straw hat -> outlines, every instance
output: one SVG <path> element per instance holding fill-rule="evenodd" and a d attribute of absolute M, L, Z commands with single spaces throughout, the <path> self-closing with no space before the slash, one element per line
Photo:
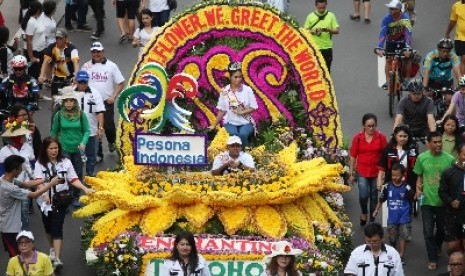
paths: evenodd
<path fill-rule="evenodd" d="M 5 127 L 6 128 L 3 134 L 2 133 L 2 137 L 14 137 L 26 135 L 33 133 L 29 129 L 29 124 L 27 121 L 19 122 L 12 120 L 11 122 L 7 121 L 4 122 L 6 122 Z"/>
<path fill-rule="evenodd" d="M 303 252 L 302 250 L 293 248 L 292 244 L 286 241 L 279 241 L 281 242 L 276 242 L 274 245 L 274 251 L 272 248 L 272 251 L 270 255 L 265 256 L 264 260 L 267 261 L 276 256 L 297 256 L 302 254 Z"/>
<path fill-rule="evenodd" d="M 65 99 L 75 99 L 79 101 L 83 96 L 84 98 L 84 92 L 75 91 L 76 86 L 72 85 L 64 87 L 59 91 L 59 95 L 56 98 L 57 100 L 62 101 Z"/>

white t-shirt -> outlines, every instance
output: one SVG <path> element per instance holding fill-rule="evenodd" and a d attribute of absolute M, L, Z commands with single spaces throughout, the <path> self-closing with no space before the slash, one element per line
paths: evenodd
<path fill-rule="evenodd" d="M 81 69 L 87 71 L 90 77 L 88 85 L 96 89 L 100 92 L 101 96 L 104 101 L 113 95 L 114 91 L 114 85 L 117 84 L 123 83 L 125 80 L 121 72 L 116 64 L 109 60 L 106 60 L 102 63 L 94 63 L 91 61 L 86 62 Z"/>
<path fill-rule="evenodd" d="M 152 27 L 152 31 L 153 32 L 149 33 L 143 28 L 144 29 L 137 28 L 134 34 L 134 37 L 139 40 L 141 45 L 139 51 L 139 55 L 143 53 L 142 52 L 147 43 L 149 42 L 153 35 L 157 32 L 158 28 L 159 27 Z"/>
<path fill-rule="evenodd" d="M 343 274 L 374 276 L 376 268 L 374 261 L 373 253 L 370 250 L 366 245 L 361 245 L 352 251 L 352 252 Z M 391 267 L 389 275 L 394 276 L 404 276 L 401 260 L 398 252 L 392 247 L 388 245 L 384 245 L 381 252 L 379 256 L 379 260 L 378 269 L 379 275 L 387 275 L 388 267 Z M 363 270 L 362 265 L 367 265 L 365 268 L 365 274 L 363 274 Z"/>
<path fill-rule="evenodd" d="M 97 113 L 104 112 L 105 110 L 105 106 L 101 97 L 100 93 L 95 89 L 91 87 L 91 92 L 86 92 L 81 100 L 80 99 L 81 110 L 84 110 L 88 120 L 90 129 L 90 136 L 94 136 L 97 135 L 98 129 L 98 124 Z"/>
<path fill-rule="evenodd" d="M 35 159 L 34 152 L 32 148 L 28 143 L 24 143 L 19 151 L 14 147 L 10 145 L 6 145 L 0 149 L 0 163 L 2 163 L 3 164 L 6 158 L 12 155 L 17 155 L 21 156 L 26 160 L 23 164 L 23 171 L 16 179 L 20 181 L 24 181 L 29 180 L 29 175 L 33 176 L 33 172 L 31 168 L 31 164 Z"/>
<path fill-rule="evenodd" d="M 229 156 L 229 151 L 226 151 L 216 156 L 213 163 L 212 168 L 212 170 L 215 170 L 219 168 L 233 158 Z M 240 162 L 246 166 L 248 167 L 255 168 L 255 164 L 252 156 L 249 154 L 241 151 L 239 155 L 235 160 Z"/>
<path fill-rule="evenodd" d="M 31 17 L 27 23 L 27 26 L 25 32 L 26 35 L 32 35 L 32 45 L 33 51 L 43 51 L 47 45 L 46 44 L 46 38 L 45 33 L 46 29 L 41 20 Z M 25 45 L 24 48 L 27 49 L 27 45 Z"/>
<path fill-rule="evenodd" d="M 40 22 L 41 21 L 45 28 L 45 32 L 46 46 L 56 42 L 56 37 L 55 37 L 57 26 L 55 19 L 52 17 L 47 17 L 43 12 L 39 18 Z"/>
<path fill-rule="evenodd" d="M 238 107 L 245 108 L 250 107 L 256 109 L 258 108 L 257 102 L 253 90 L 249 86 L 245 85 L 241 85 L 241 90 L 235 92 L 231 92 L 230 85 L 228 85 L 221 91 L 217 107 L 217 109 L 226 112 L 226 113 L 223 119 L 223 124 L 228 123 L 236 126 L 245 125 L 251 123 L 253 124 L 253 117 L 249 114 L 245 115 L 239 115 L 233 112 L 232 113 L 233 108 Z"/>
<path fill-rule="evenodd" d="M 69 183 L 79 180 L 77 175 L 70 160 L 66 158 L 64 158 L 55 164 L 55 170 L 60 177 L 64 176 L 65 180 L 66 180 L 64 184 L 59 184 L 55 186 L 57 192 L 69 189 Z M 35 167 L 34 174 L 37 179 L 46 179 L 53 175 L 52 168 L 52 163 L 48 162 L 46 167 L 41 164 L 37 160 Z M 44 199 L 41 197 L 37 198 L 37 202 L 40 206 L 44 203 Z M 53 197 L 54 192 L 53 188 L 50 189 L 52 195 Z"/>
<path fill-rule="evenodd" d="M 148 5 L 148 9 L 152 12 L 159 12 L 167 10 L 169 10 L 169 6 L 168 5 L 167 0 L 149 0 Z"/>

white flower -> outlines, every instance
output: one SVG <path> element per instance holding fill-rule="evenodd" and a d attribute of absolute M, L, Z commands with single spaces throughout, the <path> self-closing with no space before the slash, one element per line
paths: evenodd
<path fill-rule="evenodd" d="M 120 269 L 117 269 L 111 274 L 116 275 L 121 275 L 120 271 L 118 270 Z"/>
<path fill-rule="evenodd" d="M 85 257 L 88 264 L 90 264 L 98 260 L 98 258 L 93 249 L 94 248 L 88 248 L 85 253 Z"/>
<path fill-rule="evenodd" d="M 348 151 L 346 150 L 341 150 L 340 153 L 340 155 L 344 157 L 348 156 Z"/>
<path fill-rule="evenodd" d="M 320 265 L 322 269 L 326 269 L 328 266 L 328 265 L 325 261 L 321 261 L 323 262 L 320 262 Z"/>
<path fill-rule="evenodd" d="M 315 237 L 318 242 L 319 240 L 319 242 L 323 241 L 323 236 L 319 234 L 320 235 L 318 235 Z"/>
<path fill-rule="evenodd" d="M 344 205 L 343 198 L 341 197 L 339 198 L 337 198 L 336 201 L 336 205 L 339 207 L 343 207 Z"/>
<path fill-rule="evenodd" d="M 121 249 L 123 249 L 127 247 L 127 244 L 123 244 L 121 243 L 117 246 Z"/>
<path fill-rule="evenodd" d="M 124 255 L 118 255 L 117 259 L 120 263 L 122 261 L 124 257 L 122 256 Z"/>
<path fill-rule="evenodd" d="M 316 274 L 314 273 L 310 273 L 309 276 L 316 276 Z"/>

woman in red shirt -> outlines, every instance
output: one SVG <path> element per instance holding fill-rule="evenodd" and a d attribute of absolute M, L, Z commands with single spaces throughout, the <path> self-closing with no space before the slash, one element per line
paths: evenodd
<path fill-rule="evenodd" d="M 363 116 L 362 120 L 363 130 L 356 134 L 353 139 L 350 151 L 350 162 L 349 183 L 354 184 L 354 168 L 357 173 L 357 178 L 359 193 L 359 201 L 362 213 L 360 217 L 360 225 L 364 226 L 366 224 L 368 217 L 368 201 L 370 201 L 370 214 L 372 214 L 377 203 L 377 188 L 378 164 L 383 150 L 387 144 L 386 136 L 377 130 L 377 116 L 371 113 L 368 113 Z M 374 217 L 370 216 L 370 221 L 374 221 Z"/>

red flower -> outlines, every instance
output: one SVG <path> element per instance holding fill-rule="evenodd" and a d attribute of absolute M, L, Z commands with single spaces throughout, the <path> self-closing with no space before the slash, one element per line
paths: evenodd
<path fill-rule="evenodd" d="M 286 253 L 290 253 L 291 251 L 291 247 L 288 245 L 287 244 L 284 248 L 284 252 Z"/>

